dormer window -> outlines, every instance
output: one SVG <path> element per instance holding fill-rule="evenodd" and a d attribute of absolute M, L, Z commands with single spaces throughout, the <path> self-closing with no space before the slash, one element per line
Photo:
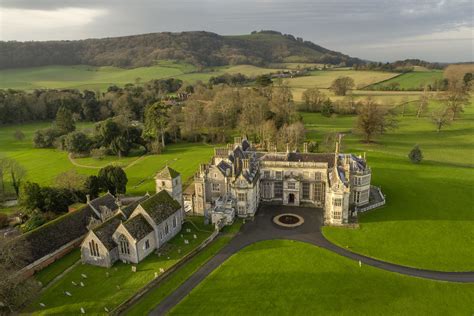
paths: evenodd
<path fill-rule="evenodd" d="M 165 181 L 162 181 L 161 184 L 164 188 L 165 185 Z"/>

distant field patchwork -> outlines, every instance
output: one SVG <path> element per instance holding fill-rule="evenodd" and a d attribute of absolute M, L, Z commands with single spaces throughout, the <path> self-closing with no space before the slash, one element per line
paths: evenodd
<path fill-rule="evenodd" d="M 406 73 L 399 76 L 386 81 L 375 84 L 368 87 L 370 89 L 378 89 L 383 85 L 385 86 L 395 82 L 399 84 L 399 88 L 402 90 L 422 90 L 425 85 L 433 84 L 437 80 L 443 79 L 443 71 L 416 71 L 414 72 Z"/>

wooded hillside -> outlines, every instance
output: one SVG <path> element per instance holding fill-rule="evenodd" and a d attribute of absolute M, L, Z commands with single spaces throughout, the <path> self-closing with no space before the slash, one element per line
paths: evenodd
<path fill-rule="evenodd" d="M 157 60 L 169 59 L 178 60 L 200 66 L 212 66 L 241 64 L 264 65 L 269 63 L 288 62 L 300 62 L 337 64 L 344 63 L 348 66 L 363 62 L 359 59 L 326 49 L 311 42 L 288 35 L 273 31 L 260 31 L 249 35 L 233 36 L 222 36 L 211 32 L 154 33 L 122 37 L 68 41 L 20 42 L 0 42 L 0 69 L 54 65 L 68 65 L 83 64 L 99 66 L 137 67 L 154 65 Z"/>

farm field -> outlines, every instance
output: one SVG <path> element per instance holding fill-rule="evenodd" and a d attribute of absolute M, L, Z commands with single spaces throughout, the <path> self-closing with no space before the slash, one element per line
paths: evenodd
<path fill-rule="evenodd" d="M 122 86 L 128 83 L 136 83 L 137 77 L 142 83 L 153 79 L 174 78 L 181 79 L 186 82 L 193 83 L 199 80 L 207 82 L 210 77 L 228 73 L 233 74 L 240 73 L 250 76 L 255 76 L 260 74 L 278 71 L 279 69 L 258 67 L 250 65 L 243 65 L 220 67 L 215 67 L 202 72 L 197 72 L 197 68 L 192 65 L 181 63 L 177 63 L 170 61 L 161 61 L 155 66 L 130 69 L 126 69 L 114 67 L 98 67 L 82 65 L 70 66 L 51 66 L 17 69 L 0 70 L 0 89 L 8 89 L 6 88 L 31 90 L 43 88 L 71 89 L 106 90 L 109 86 L 114 85 Z"/>
<path fill-rule="evenodd" d="M 213 146 L 196 143 L 184 143 L 168 145 L 166 151 L 159 155 L 148 155 L 141 157 L 125 157 L 121 159 L 117 157 L 106 157 L 103 161 L 91 158 L 77 158 L 73 161 L 82 167 L 76 166 L 69 160 L 67 153 L 56 149 L 38 149 L 33 147 L 32 138 L 36 130 L 47 127 L 51 123 L 35 123 L 0 127 L 0 155 L 16 159 L 27 171 L 26 180 L 36 182 L 42 185 L 51 185 L 58 174 L 73 169 L 82 174 L 90 175 L 97 174 L 99 168 L 111 163 L 120 165 L 125 168 L 128 177 L 127 194 L 143 194 L 147 192 L 154 192 L 155 188 L 153 177 L 157 171 L 168 165 L 174 168 L 180 172 L 184 182 L 193 175 L 200 164 L 209 160 L 213 152 Z M 21 141 L 16 140 L 13 135 L 16 130 L 21 130 L 25 135 L 25 139 Z M 91 127 L 91 123 L 82 123 L 77 125 L 78 129 Z"/>
<path fill-rule="evenodd" d="M 356 153 L 367 152 L 368 162 L 373 172 L 372 183 L 381 187 L 387 198 L 387 205 L 383 208 L 359 216 L 360 229 L 348 229 L 332 227 L 324 227 L 323 232 L 328 239 L 353 251 L 384 260 L 404 265 L 434 270 L 457 271 L 472 271 L 474 267 L 474 260 L 468 255 L 474 247 L 474 204 L 472 198 L 474 191 L 474 141 L 472 137 L 474 130 L 474 109 L 471 104 L 461 118 L 438 134 L 428 117 L 417 119 L 413 114 L 400 118 L 399 128 L 379 138 L 376 143 L 367 145 L 360 142 L 360 137 L 351 133 L 355 122 L 356 116 L 343 116 L 327 119 L 318 114 L 304 113 L 303 117 L 311 139 L 322 139 L 324 134 L 336 132 L 345 132 L 343 151 Z M 414 165 L 408 161 L 407 154 L 415 144 L 419 144 L 425 159 L 420 165 Z"/>
<path fill-rule="evenodd" d="M 388 85 L 391 83 L 399 83 L 399 88 L 402 90 L 423 90 L 425 85 L 433 84 L 437 80 L 443 79 L 443 72 L 439 70 L 434 70 L 432 71 L 416 71 L 408 73 L 403 74 L 397 77 L 387 80 L 383 82 L 374 84 L 366 88 L 376 90 L 376 89 L 383 85 L 383 86 Z"/>
<path fill-rule="evenodd" d="M 388 272 L 364 265 L 360 268 L 357 262 L 337 255 L 318 247 L 300 242 L 283 240 L 273 240 L 256 243 L 245 248 L 230 258 L 201 283 L 179 304 L 169 314 L 174 315 L 186 315 L 193 314 L 206 315 L 218 313 L 224 315 L 286 314 L 307 315 L 319 314 L 324 315 L 342 314 L 361 315 L 410 314 L 415 315 L 468 314 L 472 312 L 472 302 L 474 298 L 474 284 L 458 284 L 419 279 Z"/>
<path fill-rule="evenodd" d="M 125 69 L 114 67 L 98 67 L 82 65 L 72 66 L 51 66 L 17 69 L 0 70 L 0 88 L 5 89 L 9 88 L 30 90 L 42 88 L 69 88 L 99 90 L 104 90 L 113 84 L 122 86 L 128 83 L 135 83 L 136 79 L 140 78 L 141 82 L 156 79 L 174 77 L 187 73 L 192 72 L 196 70 L 194 66 L 186 64 L 169 62 L 164 61 L 155 66 L 130 69 Z"/>
<path fill-rule="evenodd" d="M 106 314 L 105 307 L 110 311 L 127 299 L 148 283 L 153 280 L 155 272 L 159 272 L 160 268 L 167 269 L 178 262 L 181 258 L 203 242 L 212 232 L 213 227 L 209 225 L 204 225 L 202 216 L 190 218 L 200 230 L 198 231 L 191 223 L 184 223 L 182 232 L 183 238 L 179 235 L 167 243 L 168 247 L 166 250 L 162 249 L 162 257 L 153 253 L 137 265 L 137 272 L 132 272 L 131 265 L 118 262 L 110 269 L 88 265 L 79 265 L 74 267 L 59 280 L 44 291 L 39 296 L 24 312 L 30 315 L 56 315 L 79 314 L 82 306 L 88 314 L 96 315 L 101 314 Z M 82 281 L 84 286 L 73 286 L 73 281 L 78 284 Z M 184 244 L 183 239 L 189 239 L 189 245 Z M 70 292 L 72 296 L 65 296 L 65 291 Z M 40 307 L 40 303 L 44 303 L 46 307 Z M 192 238 L 195 233 L 198 239 Z M 83 273 L 87 278 L 80 277 Z M 185 231 L 190 228 L 190 232 Z"/>
<path fill-rule="evenodd" d="M 341 70 L 333 69 L 335 70 L 316 71 L 312 71 L 310 76 L 306 76 L 291 78 L 285 80 L 290 87 L 306 89 L 315 87 L 325 89 L 329 88 L 332 82 L 339 77 L 344 76 L 349 76 L 354 80 L 356 89 L 384 80 L 391 78 L 397 75 L 396 73 L 376 71 L 358 71 L 347 69 Z"/>

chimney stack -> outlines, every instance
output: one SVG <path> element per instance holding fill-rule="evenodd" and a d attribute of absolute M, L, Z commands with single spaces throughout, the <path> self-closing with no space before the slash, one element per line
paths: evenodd
<path fill-rule="evenodd" d="M 308 143 L 306 142 L 304 142 L 303 147 L 304 145 L 303 151 L 304 153 L 308 153 Z"/>
<path fill-rule="evenodd" d="M 289 153 L 290 151 L 289 147 L 289 143 L 287 143 L 286 146 L 286 152 Z"/>
<path fill-rule="evenodd" d="M 86 203 L 89 204 L 90 202 L 90 195 L 88 194 L 86 194 Z"/>

